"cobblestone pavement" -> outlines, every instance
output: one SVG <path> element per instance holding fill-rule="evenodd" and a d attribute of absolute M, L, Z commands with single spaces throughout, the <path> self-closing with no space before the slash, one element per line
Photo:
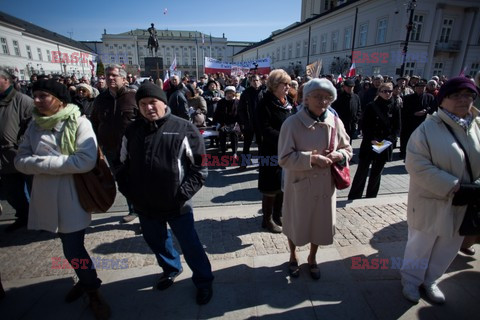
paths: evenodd
<path fill-rule="evenodd" d="M 261 222 L 260 203 L 261 196 L 257 189 L 258 170 L 254 167 L 242 172 L 237 167 L 217 168 L 210 170 L 206 185 L 194 198 L 197 230 L 211 260 L 225 260 L 247 256 L 258 256 L 288 252 L 288 244 L 285 235 L 265 232 L 260 227 Z M 5 225 L 11 223 L 12 213 L 3 200 L 6 213 L 2 217 L 0 229 L 0 268 L 3 280 L 41 277 L 52 275 L 70 274 L 72 270 L 51 269 L 51 260 L 55 257 L 63 257 L 60 240 L 48 232 L 31 231 L 21 230 L 11 234 L 5 234 L 2 230 Z M 401 241 L 406 240 L 407 231 L 406 222 L 406 205 L 403 201 L 396 203 L 363 206 L 343 207 L 337 209 L 337 229 L 333 246 L 344 247 L 363 244 Z M 138 223 L 122 224 L 118 222 L 126 210 L 125 199 L 119 195 L 114 206 L 108 214 L 96 215 L 91 227 L 87 229 L 85 244 L 92 257 L 105 258 L 128 259 L 129 268 L 153 265 L 157 262 L 138 231 Z M 379 195 L 387 195 L 404 194 L 408 189 L 408 176 L 405 171 L 402 161 L 397 160 L 387 164 L 382 179 Z M 348 193 L 347 189 L 338 192 L 337 196 L 340 201 L 345 200 Z M 357 164 L 352 164 L 352 178 Z M 360 140 L 356 140 L 353 145 L 358 148 Z M 240 209 L 243 213 L 235 214 L 231 212 Z M 308 250 L 306 246 L 298 248 L 299 251 Z"/>
<path fill-rule="evenodd" d="M 288 252 L 287 238 L 282 234 L 272 234 L 260 229 L 261 218 L 258 205 L 241 207 L 246 211 L 239 216 L 231 216 L 226 209 L 224 215 L 218 213 L 209 218 L 208 208 L 204 208 L 203 213 L 197 216 L 196 228 L 211 260 L 227 260 L 236 258 L 258 256 Z M 406 206 L 403 202 L 383 205 L 337 208 L 337 229 L 333 246 L 344 247 L 355 245 L 402 241 L 406 239 L 407 230 L 406 223 Z M 2 280 L 6 281 L 15 279 L 30 278 L 67 274 L 71 274 L 71 270 L 52 269 L 52 258 L 57 257 L 63 258 L 60 239 L 47 232 L 23 230 L 12 234 L 0 233 L 0 255 Z M 129 268 L 140 267 L 156 264 L 155 259 L 141 235 L 137 234 L 139 223 L 119 224 L 120 215 L 105 215 L 98 216 L 87 231 L 85 244 L 92 257 L 99 259 L 128 259 Z M 308 250 L 308 246 L 298 248 L 299 252 Z"/>

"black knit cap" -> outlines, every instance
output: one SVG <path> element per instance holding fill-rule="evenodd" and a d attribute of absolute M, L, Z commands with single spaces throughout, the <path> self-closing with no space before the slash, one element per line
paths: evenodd
<path fill-rule="evenodd" d="M 39 91 L 43 91 L 48 93 L 54 96 L 64 103 L 70 103 L 70 94 L 67 87 L 61 83 L 60 83 L 53 79 L 43 79 L 35 82 L 32 87 L 32 92 Z"/>
<path fill-rule="evenodd" d="M 164 91 L 158 86 L 150 82 L 146 82 L 140 86 L 135 95 L 135 98 L 138 106 L 140 100 L 143 98 L 149 97 L 153 97 L 158 99 L 162 101 L 166 104 L 168 103 L 166 95 Z"/>

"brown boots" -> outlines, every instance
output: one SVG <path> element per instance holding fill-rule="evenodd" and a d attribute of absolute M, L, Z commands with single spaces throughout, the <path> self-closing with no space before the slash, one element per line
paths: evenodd
<path fill-rule="evenodd" d="M 109 319 L 111 315 L 111 310 L 109 306 L 101 296 L 98 290 L 88 290 L 86 292 L 89 298 L 89 306 L 91 309 L 96 319 L 99 320 Z"/>
<path fill-rule="evenodd" d="M 262 211 L 263 213 L 262 228 L 266 228 L 269 232 L 276 233 L 281 233 L 282 231 L 281 227 L 280 227 L 274 222 L 273 217 L 276 197 L 268 196 L 264 195 L 262 199 Z M 281 208 L 280 211 L 281 213 Z"/>

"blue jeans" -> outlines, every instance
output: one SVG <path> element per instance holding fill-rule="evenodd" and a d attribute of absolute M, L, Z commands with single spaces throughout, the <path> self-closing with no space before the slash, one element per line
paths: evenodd
<path fill-rule="evenodd" d="M 214 278 L 209 260 L 199 239 L 194 226 L 193 212 L 192 211 L 182 215 L 167 219 L 152 218 L 141 215 L 139 217 L 144 239 L 156 256 L 157 260 L 165 275 L 170 276 L 176 275 L 182 268 L 179 254 L 174 248 L 171 234 L 167 227 L 167 222 L 173 233 L 177 239 L 184 255 L 186 261 L 193 273 L 192 280 L 197 288 L 209 288 Z"/>
<path fill-rule="evenodd" d="M 14 208 L 16 212 L 15 216 L 20 220 L 27 221 L 29 208 L 31 186 L 32 184 L 32 177 L 25 175 L 21 173 L 14 173 L 10 174 L 5 174 L 1 175 L 1 189 L 2 197 Z"/>
<path fill-rule="evenodd" d="M 67 259 L 74 269 L 79 279 L 80 286 L 86 290 L 94 290 L 99 288 L 101 284 L 101 280 L 98 278 L 96 270 L 93 265 L 92 261 L 84 245 L 85 229 L 70 233 L 58 233 L 59 236 L 62 242 L 64 254 Z M 72 263 L 72 259 L 77 259 L 76 262 Z M 89 261 L 86 263 L 80 263 L 83 261 Z"/>

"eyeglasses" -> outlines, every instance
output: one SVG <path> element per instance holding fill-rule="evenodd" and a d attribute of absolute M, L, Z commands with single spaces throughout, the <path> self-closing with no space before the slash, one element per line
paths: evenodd
<path fill-rule="evenodd" d="M 475 100 L 477 96 L 477 94 L 475 93 L 456 93 L 448 95 L 450 96 L 447 97 L 454 100 L 459 100 L 463 98 L 469 100 Z"/>
<path fill-rule="evenodd" d="M 311 95 L 309 96 L 315 100 L 323 101 L 327 101 L 327 102 L 332 100 L 334 98 L 331 96 L 327 96 L 315 95 Z"/>
<path fill-rule="evenodd" d="M 382 93 L 386 93 L 390 94 L 393 93 L 393 90 L 383 90 L 379 91 Z"/>

